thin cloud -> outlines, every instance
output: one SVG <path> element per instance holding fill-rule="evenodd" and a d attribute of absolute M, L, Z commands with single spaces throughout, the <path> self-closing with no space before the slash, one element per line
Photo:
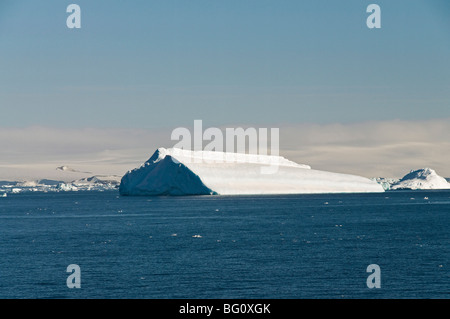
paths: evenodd
<path fill-rule="evenodd" d="M 429 166 L 437 170 L 441 175 L 450 176 L 450 121 L 446 120 L 433 120 L 429 121 L 394 121 L 359 123 L 355 124 L 309 125 L 286 127 L 281 130 L 281 148 L 291 159 L 301 162 L 306 162 L 314 168 L 361 175 L 369 177 L 381 176 L 394 177 L 401 177 L 411 169 Z"/>
<path fill-rule="evenodd" d="M 354 174 L 370 177 L 401 177 L 410 170 L 429 166 L 442 175 L 450 178 L 450 120 L 424 121 L 391 121 L 350 124 L 308 124 L 280 126 L 280 155 L 299 163 L 307 164 L 315 169 Z M 170 140 L 172 129 L 145 130 L 141 129 L 99 129 L 95 128 L 75 129 L 62 129 L 43 127 L 30 127 L 26 128 L 0 129 L 0 180 L 15 177 L 26 171 L 26 177 L 32 178 L 34 174 L 41 178 L 49 172 L 53 172 L 58 166 L 66 165 L 79 170 L 88 171 L 98 174 L 121 174 L 142 164 L 159 147 L 172 147 L 176 142 Z"/>

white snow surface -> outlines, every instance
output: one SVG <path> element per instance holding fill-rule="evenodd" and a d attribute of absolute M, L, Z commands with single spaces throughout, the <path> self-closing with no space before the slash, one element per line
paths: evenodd
<path fill-rule="evenodd" d="M 434 169 L 428 168 L 421 168 L 423 169 L 413 170 L 402 178 L 401 180 L 391 186 L 391 190 L 406 189 L 416 190 L 421 189 L 450 189 L 450 184 L 445 178 L 438 175 Z"/>
<path fill-rule="evenodd" d="M 160 148 L 141 167 L 128 172 L 122 178 L 119 190 L 122 195 L 206 195 L 210 194 L 229 195 L 284 194 L 329 193 L 353 193 L 384 192 L 383 187 L 370 179 L 358 176 L 314 170 L 309 166 L 295 163 L 279 156 L 241 154 L 206 151 L 192 151 L 173 148 L 169 149 Z"/>

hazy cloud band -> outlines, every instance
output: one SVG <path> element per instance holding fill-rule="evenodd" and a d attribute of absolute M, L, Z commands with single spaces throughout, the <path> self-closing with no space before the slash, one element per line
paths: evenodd
<path fill-rule="evenodd" d="M 411 169 L 430 167 L 436 170 L 441 175 L 450 177 L 450 119 L 424 121 L 391 121 L 350 124 L 304 124 L 285 126 L 272 126 L 280 128 L 280 154 L 299 163 L 311 165 L 314 169 L 356 174 L 368 177 L 382 176 L 387 177 L 401 177 Z M 96 173 L 121 174 L 143 163 L 159 147 L 171 147 L 176 143 L 170 139 L 172 129 L 145 130 L 123 129 L 99 129 L 95 128 L 75 129 L 61 129 L 45 127 L 29 127 L 25 128 L 0 129 L 0 180 L 16 175 L 21 176 L 19 170 L 27 169 L 31 177 L 34 171 L 45 169 L 53 169 L 60 165 L 68 165 Z M 237 127 L 237 125 L 229 125 L 225 127 Z M 203 129 L 209 127 L 206 122 Z"/>

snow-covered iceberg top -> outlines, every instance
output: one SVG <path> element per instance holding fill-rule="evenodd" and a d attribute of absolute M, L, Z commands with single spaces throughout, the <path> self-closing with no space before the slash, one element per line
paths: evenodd
<path fill-rule="evenodd" d="M 433 169 L 429 168 L 422 168 L 424 169 L 413 170 L 402 178 L 401 180 L 391 186 L 391 190 L 406 189 L 410 189 L 414 190 L 423 189 L 450 189 L 450 183 L 448 183 L 446 179 L 438 175 Z"/>
<path fill-rule="evenodd" d="M 215 164 L 228 163 L 226 164 L 235 163 L 244 163 L 266 165 L 296 167 L 298 168 L 311 169 L 311 167 L 307 165 L 295 163 L 295 162 L 288 160 L 281 156 L 277 156 L 254 154 L 247 154 L 226 152 L 210 151 L 194 151 L 175 148 L 159 148 L 145 164 L 157 162 L 163 159 L 167 156 L 170 156 L 175 159 L 186 164 L 191 163 L 200 163 Z"/>
<path fill-rule="evenodd" d="M 310 166 L 295 163 L 279 156 L 257 155 L 217 152 L 183 150 L 174 148 L 170 149 L 160 148 L 141 167 L 128 172 L 123 176 L 119 189 L 121 195 L 211 195 L 280 194 L 325 193 L 342 193 L 383 192 L 381 185 L 364 177 L 313 170 Z"/>

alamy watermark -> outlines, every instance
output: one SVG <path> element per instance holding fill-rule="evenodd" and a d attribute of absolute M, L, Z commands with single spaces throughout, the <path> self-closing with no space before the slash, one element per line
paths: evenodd
<path fill-rule="evenodd" d="M 76 264 L 71 264 L 67 267 L 66 272 L 71 273 L 68 277 L 66 281 L 66 284 L 68 288 L 81 288 L 81 271 L 80 267 Z"/>
<path fill-rule="evenodd" d="M 73 28 L 80 29 L 81 27 L 81 9 L 79 5 L 75 4 L 71 4 L 67 7 L 66 12 L 71 14 L 66 18 L 66 24 L 69 29 L 75 29 Z"/>
<path fill-rule="evenodd" d="M 176 148 L 191 151 L 190 156 L 186 156 L 186 160 L 198 163 L 256 163 L 262 165 L 261 170 L 261 174 L 273 174 L 277 172 L 282 159 L 279 155 L 279 128 L 259 128 L 249 127 L 245 129 L 241 127 L 233 128 L 225 128 L 224 131 L 216 127 L 211 127 L 203 130 L 203 120 L 195 120 L 193 132 L 187 128 L 183 127 L 179 127 L 173 130 L 171 136 L 171 141 L 179 141 L 172 147 Z"/>
<path fill-rule="evenodd" d="M 367 287 L 371 289 L 376 288 L 381 288 L 381 270 L 379 265 L 375 264 L 372 264 L 367 267 L 366 272 L 371 273 L 368 277 L 366 281 L 366 283 Z"/>
<path fill-rule="evenodd" d="M 371 13 L 368 17 L 366 21 L 366 24 L 369 29 L 380 29 L 381 27 L 381 9 L 379 5 L 375 4 L 371 4 L 367 7 L 366 11 L 367 13 Z"/>
<path fill-rule="evenodd" d="M 371 14 L 367 17 L 366 24 L 369 29 L 381 29 L 381 7 L 377 4 L 369 4 L 365 12 Z M 66 10 L 67 13 L 70 13 L 66 20 L 66 24 L 69 29 L 81 29 L 81 9 L 79 5 L 75 4 L 69 4 Z"/>

